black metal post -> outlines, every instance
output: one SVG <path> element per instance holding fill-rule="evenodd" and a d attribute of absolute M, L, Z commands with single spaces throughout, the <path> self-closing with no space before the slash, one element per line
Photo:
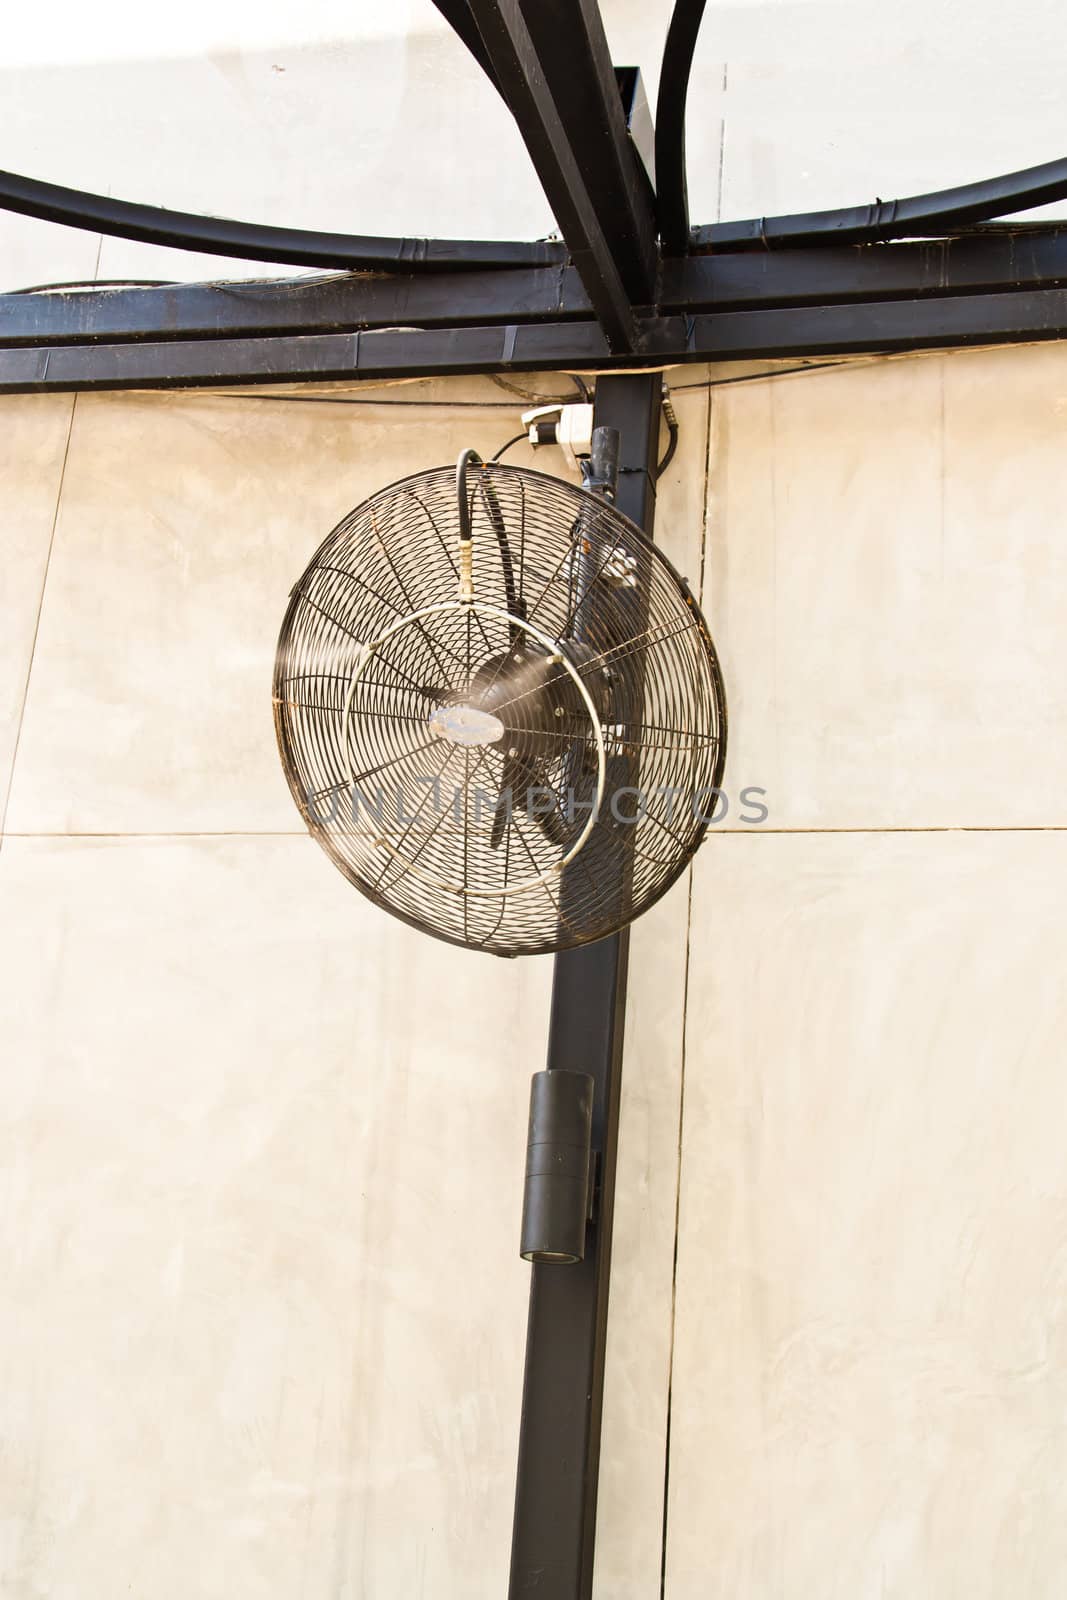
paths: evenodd
<path fill-rule="evenodd" d="M 575 1265 L 534 1264 L 532 1272 L 509 1596 L 511 1600 L 535 1594 L 541 1600 L 590 1600 L 592 1585 L 617 1140 L 629 940 L 627 929 L 611 938 L 556 956 L 547 1060 L 548 1070 L 587 1074 L 593 1078 L 592 1148 L 598 1167 L 595 1213 L 587 1228 L 584 1259 Z M 655 501 L 654 479 L 661 397 L 661 376 L 641 374 L 598 378 L 594 416 L 596 425 L 617 428 L 621 437 L 617 507 L 652 533 Z"/>

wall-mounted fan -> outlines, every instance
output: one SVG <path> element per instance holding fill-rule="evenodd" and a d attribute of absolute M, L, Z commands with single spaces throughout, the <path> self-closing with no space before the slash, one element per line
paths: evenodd
<path fill-rule="evenodd" d="M 278 646 L 274 682 L 275 726 L 287 779 L 308 827 L 336 865 L 372 901 L 418 928 L 453 943 L 506 956 L 563 949 L 599 939 L 631 921 L 662 895 L 682 872 L 706 832 L 725 758 L 726 712 L 721 672 L 707 627 L 689 587 L 647 537 L 603 496 L 533 471 L 492 464 L 465 450 L 457 467 L 425 471 L 393 484 L 354 509 L 323 543 L 292 592 Z"/>

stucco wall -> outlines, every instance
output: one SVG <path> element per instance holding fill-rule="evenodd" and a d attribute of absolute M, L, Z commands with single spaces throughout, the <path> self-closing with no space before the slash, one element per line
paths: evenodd
<path fill-rule="evenodd" d="M 705 596 L 726 656 L 734 715 L 733 774 L 768 786 L 768 826 L 711 839 L 693 874 L 669 1494 L 667 1594 L 696 1596 L 1058 1596 L 1067 1582 L 1065 1245 L 1063 908 L 1067 879 L 1061 782 L 1067 565 L 1062 526 L 1067 349 L 1051 346 L 885 362 L 731 389 L 714 397 Z"/>
<path fill-rule="evenodd" d="M 515 401 L 477 379 L 351 393 L 357 404 L 229 395 L 18 398 L 0 402 L 0 966 L 0 1170 L 5 1314 L 0 1322 L 0 1592 L 14 1600 L 316 1596 L 490 1600 L 505 1587 L 527 1275 L 515 1254 L 527 1078 L 542 1062 L 551 963 L 473 957 L 420 938 L 364 904 L 303 836 L 276 763 L 269 706 L 270 658 L 289 585 L 325 531 L 370 489 L 515 433 Z M 597 1600 L 645 1600 L 660 1593 L 668 1416 L 666 1596 L 671 1600 L 1058 1597 L 1067 1585 L 1064 1297 L 1062 731 L 1067 714 L 1062 517 L 1067 350 L 1050 346 L 863 363 L 721 386 L 728 369 L 673 373 L 682 445 L 661 490 L 657 535 L 702 593 L 729 676 L 732 792 L 764 786 L 770 815 L 760 828 L 726 817 L 683 882 L 634 932 L 597 1573 Z M 4 71 L 5 165 L 146 200 L 376 231 L 536 235 L 552 224 L 502 111 L 425 3 L 383 25 L 376 7 L 220 17 L 191 7 L 185 45 L 142 22 L 109 42 L 20 20 Z M 747 214 L 916 190 L 1049 158 L 1058 150 L 1060 13 L 1030 2 L 1024 23 L 993 7 L 709 5 L 689 116 L 694 217 Z M 246 269 L 0 217 L 2 286 L 83 275 L 203 276 Z M 655 65 L 668 7 L 606 4 L 616 58 Z"/>
<path fill-rule="evenodd" d="M 289 588 L 324 533 L 352 503 L 416 465 L 450 461 L 468 441 L 488 453 L 512 434 L 518 405 L 486 380 L 374 390 L 316 403 L 236 394 L 9 399 L 0 404 L 4 535 L 4 829 L 0 859 L 3 1208 L 8 1315 L 0 1325 L 0 1350 L 11 1378 L 0 1401 L 0 1567 L 5 1592 L 21 1597 L 111 1595 L 120 1574 L 136 1594 L 499 1595 L 507 1568 L 528 1271 L 516 1254 L 529 1074 L 543 1065 L 551 961 L 473 957 L 417 935 L 364 903 L 305 836 L 277 764 L 270 706 L 270 663 Z M 608 1400 L 603 1553 L 627 1593 L 639 1570 L 658 1583 L 669 1350 L 686 896 L 680 890 L 637 933 L 612 1379 Z M 699 388 L 678 398 L 685 438 L 662 500 L 664 540 L 698 576 L 709 397 Z"/>

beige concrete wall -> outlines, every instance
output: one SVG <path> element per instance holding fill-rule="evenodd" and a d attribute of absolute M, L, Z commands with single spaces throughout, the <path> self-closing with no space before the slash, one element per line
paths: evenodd
<path fill-rule="evenodd" d="M 407 467 L 415 450 L 447 460 L 473 431 L 490 446 L 508 434 L 501 413 L 396 412 L 203 397 L 3 402 L 5 580 L 4 787 L 18 742 L 0 860 L 4 981 L 1 992 L 4 1279 L 0 1590 L 13 1596 L 202 1595 L 493 1593 L 506 1561 L 525 1284 L 514 1246 L 526 1075 L 541 1062 L 549 965 L 468 960 L 373 913 L 303 836 L 273 752 L 268 680 L 275 632 L 292 579 L 342 508 Z"/>
<path fill-rule="evenodd" d="M 467 441 L 488 453 L 513 433 L 518 405 L 485 379 L 368 391 L 315 404 L 233 394 L 9 399 L 0 404 L 5 562 L 0 691 L 5 818 L 0 846 L 0 1044 L 5 1301 L 0 1356 L 9 1380 L 0 1399 L 0 1591 L 22 1600 L 111 1594 L 118 1578 L 155 1597 L 294 1594 L 499 1596 L 507 1569 L 528 1270 L 516 1255 L 528 1079 L 543 1064 L 551 963 L 470 956 L 419 936 L 364 903 L 305 837 L 276 760 L 269 691 L 274 642 L 290 586 L 323 535 L 351 504 L 414 466 L 452 460 Z M 602 1593 L 623 1595 L 659 1584 L 687 896 L 679 890 L 637 932 L 601 1541 Z M 678 399 L 686 423 L 676 466 L 661 493 L 664 544 L 698 580 L 709 396 L 699 389 Z"/>
<path fill-rule="evenodd" d="M 733 718 L 728 781 L 768 787 L 766 827 L 725 826 L 705 847 L 692 874 L 665 1593 L 677 1600 L 759 1595 L 760 1599 L 1060 1596 L 1067 1582 L 1065 1250 L 1064 913 L 1067 891 L 1061 734 L 1067 718 L 1063 617 L 1067 588 L 1062 519 L 1067 348 L 1049 346 L 883 362 L 719 390 L 714 397 L 704 597 L 726 660 Z"/>

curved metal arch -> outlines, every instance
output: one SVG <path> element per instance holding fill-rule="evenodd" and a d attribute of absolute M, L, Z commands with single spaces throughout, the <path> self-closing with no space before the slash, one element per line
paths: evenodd
<path fill-rule="evenodd" d="M 869 244 L 907 237 L 928 237 L 1067 198 L 1067 157 L 1045 164 L 966 185 L 926 194 L 848 208 L 698 226 L 690 231 L 690 250 L 735 250 L 828 244 Z"/>
<path fill-rule="evenodd" d="M 669 255 L 684 255 L 690 247 L 685 144 L 686 101 L 694 54 L 706 0 L 676 0 L 666 38 L 657 99 L 655 137 L 656 203 L 659 231 L 664 251 Z"/>
<path fill-rule="evenodd" d="M 278 263 L 356 270 L 416 272 L 557 265 L 567 259 L 564 245 L 550 241 L 470 241 L 356 236 L 256 224 L 137 204 L 0 171 L 0 208 L 81 229 L 210 254 Z"/>

